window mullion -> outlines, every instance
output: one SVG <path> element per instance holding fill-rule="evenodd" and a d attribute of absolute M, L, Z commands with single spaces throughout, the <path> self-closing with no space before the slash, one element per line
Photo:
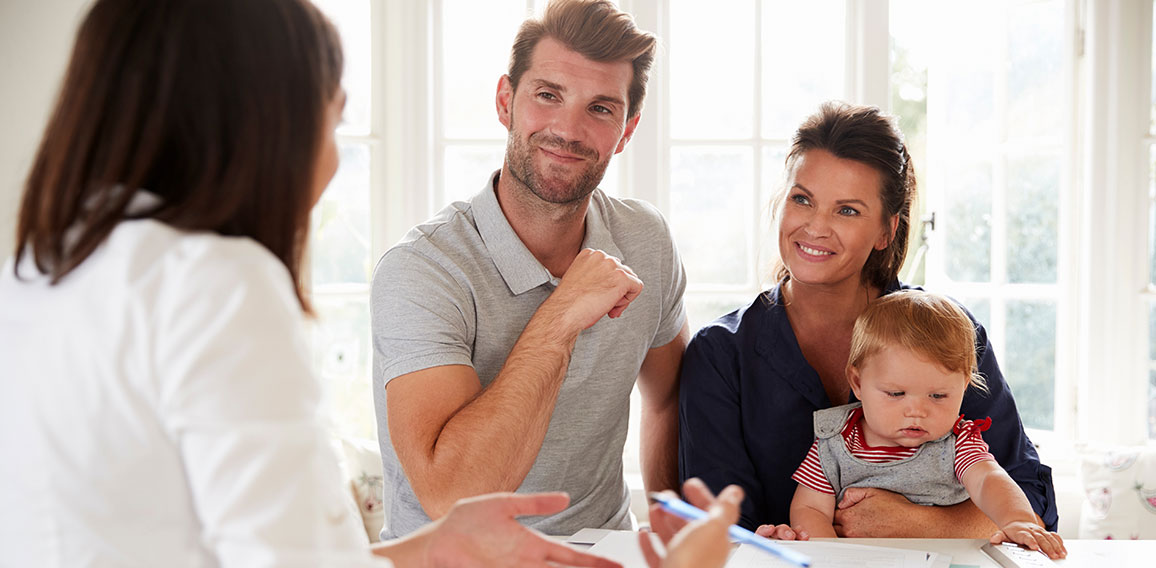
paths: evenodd
<path fill-rule="evenodd" d="M 667 50 L 660 49 L 651 70 L 647 91 L 638 126 L 626 150 L 614 159 L 620 160 L 620 179 L 625 181 L 623 195 L 643 200 L 655 205 L 666 217 L 670 216 L 669 184 L 667 139 L 668 123 L 666 97 L 669 87 L 669 66 Z M 623 1 L 623 8 L 630 12 L 641 29 L 652 30 L 661 38 L 666 38 L 669 28 L 665 2 Z"/>
<path fill-rule="evenodd" d="M 845 82 L 848 98 L 857 103 L 875 106 L 881 109 L 890 109 L 890 58 L 889 3 L 872 0 L 846 0 L 846 29 L 847 35 L 845 65 Z"/>

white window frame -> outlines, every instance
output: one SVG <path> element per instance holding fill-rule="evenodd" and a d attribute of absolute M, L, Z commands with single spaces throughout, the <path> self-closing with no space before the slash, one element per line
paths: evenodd
<path fill-rule="evenodd" d="M 1087 0 L 1083 29 L 1084 63 L 1081 69 L 1080 180 L 1083 190 L 1079 200 L 1077 227 L 1079 251 L 1076 338 L 1078 400 L 1075 400 L 1078 438 L 1116 444 L 1135 444 L 1147 441 L 1148 366 L 1147 361 L 1148 310 L 1146 301 L 1150 295 L 1147 270 L 1148 160 L 1149 88 L 1151 73 L 1152 2 L 1116 2 L 1109 0 Z"/>
<path fill-rule="evenodd" d="M 1073 439 L 1076 435 L 1074 424 L 1076 385 L 1074 369 L 1075 350 L 1062 348 L 1075 342 L 1075 318 L 1074 303 L 1078 263 L 1073 262 L 1072 215 L 1078 190 L 1073 163 L 1077 162 L 1077 116 L 1068 118 L 1060 150 L 1063 161 L 1060 179 L 1057 227 L 1057 273 L 1055 283 L 1009 283 L 1007 276 L 1007 237 L 1006 174 L 1008 157 L 1016 154 L 1024 142 L 1033 141 L 1001 142 L 997 148 L 973 148 L 974 154 L 962 157 L 985 160 L 990 156 L 993 169 L 990 282 L 955 282 L 947 274 L 943 256 L 936 253 L 947 249 L 945 230 L 931 231 L 929 237 L 929 252 L 925 258 L 927 289 L 961 298 L 983 298 L 989 301 L 990 321 L 985 322 L 992 347 L 1006 376 L 1010 354 L 1006 348 L 1007 308 L 1009 302 L 1041 300 L 1053 302 L 1056 308 L 1056 324 L 1054 370 L 1053 430 L 1026 428 L 1034 443 L 1049 448 L 1062 444 L 1067 454 L 1070 444 L 1058 442 Z M 956 150 L 946 155 L 941 148 L 929 147 L 926 171 L 920 174 L 921 198 L 927 202 L 927 213 L 939 211 L 941 221 L 945 207 L 943 191 L 933 191 L 945 183 L 940 179 L 946 163 L 962 158 Z M 1076 50 L 1079 33 L 1076 25 L 1079 6 L 1075 0 L 1066 0 L 1064 8 L 1064 47 L 1070 54 Z M 1076 72 L 1079 61 L 1074 59 L 1063 61 L 1063 83 L 1068 89 L 1056 95 L 1063 98 L 1062 107 L 1077 109 Z M 937 114 L 929 109 L 929 129 L 937 127 Z M 928 99 L 944 99 L 931 84 Z M 997 113 L 1004 113 L 1002 97 L 996 97 Z M 996 73 L 996 81 L 1004 81 L 1003 75 Z M 1006 32 L 992 35 L 1006 36 Z"/>
<path fill-rule="evenodd" d="M 1156 364 L 1148 361 L 1148 303 L 1156 294 L 1148 285 L 1147 217 L 1151 201 L 1148 192 L 1148 150 L 1156 141 L 1147 131 L 1151 61 L 1151 2 L 1114 2 L 1110 0 L 1068 0 L 1069 47 L 1081 54 L 1071 83 L 1077 114 L 1071 124 L 1077 144 L 1061 195 L 1059 282 L 1067 282 L 1050 291 L 1057 303 L 1055 432 L 1032 432 L 1033 439 L 1044 445 L 1078 440 L 1120 444 L 1147 441 L 1148 371 Z M 373 253 L 376 259 L 411 227 L 429 218 L 441 196 L 428 191 L 438 186 L 443 141 L 436 139 L 434 81 L 439 45 L 432 41 L 438 0 L 389 1 L 373 0 L 374 94 L 371 135 L 360 141 L 371 145 L 372 169 Z M 622 195 L 645 199 L 669 214 L 669 140 L 668 61 L 659 53 L 639 128 L 627 150 L 616 158 Z M 847 38 L 846 99 L 888 108 L 890 72 L 887 3 L 868 0 L 847 0 Z M 664 1 L 619 0 L 641 26 L 663 36 L 670 24 Z M 726 293 L 751 299 L 762 287 L 753 281 L 748 287 L 721 289 L 690 284 L 688 294 Z M 777 166 L 760 164 L 762 140 L 754 136 L 756 168 Z M 762 183 L 761 170 L 756 169 L 753 184 Z M 1010 356 L 996 346 L 1002 360 Z M 993 302 L 993 315 L 1001 312 Z"/>

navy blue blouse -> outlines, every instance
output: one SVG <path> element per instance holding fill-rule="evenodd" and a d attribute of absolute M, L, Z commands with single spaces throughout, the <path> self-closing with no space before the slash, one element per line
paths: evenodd
<path fill-rule="evenodd" d="M 681 374 L 679 460 L 680 479 L 699 477 L 716 493 L 729 484 L 739 484 L 746 493 L 739 524 L 752 530 L 763 524 L 789 523 L 789 509 L 797 484 L 790 478 L 813 442 L 813 411 L 833 406 L 816 371 L 806 362 L 780 300 L 780 287 L 776 287 L 747 306 L 721 317 L 696 333 L 685 352 Z M 992 417 L 992 426 L 983 436 L 995 458 L 1021 488 L 1049 530 L 1055 530 L 1058 520 L 1050 468 L 1040 463 L 1036 450 L 1025 433 L 1014 400 L 991 349 L 984 327 L 976 322 L 978 370 L 986 377 L 989 394 L 970 389 L 966 393 L 960 410 L 968 420 Z M 894 281 L 883 293 L 912 287 Z"/>

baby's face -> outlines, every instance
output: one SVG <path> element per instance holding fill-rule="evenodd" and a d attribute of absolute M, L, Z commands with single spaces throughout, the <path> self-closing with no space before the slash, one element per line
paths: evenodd
<path fill-rule="evenodd" d="M 860 368 L 849 370 L 850 384 L 863 405 L 863 429 L 867 444 L 874 446 L 897 446 L 914 447 L 939 438 L 950 432 L 959 415 L 962 399 L 969 377 L 962 373 L 949 372 L 938 364 L 923 358 L 919 354 L 901 347 L 889 346 L 865 359 Z"/>

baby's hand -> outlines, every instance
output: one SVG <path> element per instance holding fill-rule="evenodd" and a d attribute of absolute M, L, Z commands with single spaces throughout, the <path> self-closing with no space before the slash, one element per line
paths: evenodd
<path fill-rule="evenodd" d="M 1066 557 L 1066 549 L 1063 544 L 1062 538 L 1056 533 L 1048 531 L 1035 523 L 1019 521 L 1015 521 L 1008 524 L 994 534 L 989 541 L 993 544 L 998 544 L 1004 542 L 1013 542 L 1025 546 L 1029 549 L 1043 551 L 1049 558 L 1057 559 Z"/>
<path fill-rule="evenodd" d="M 757 535 L 767 538 L 783 540 L 800 540 L 802 541 L 809 540 L 809 534 L 801 530 L 796 530 L 785 524 L 773 525 L 761 525 L 756 531 Z"/>

